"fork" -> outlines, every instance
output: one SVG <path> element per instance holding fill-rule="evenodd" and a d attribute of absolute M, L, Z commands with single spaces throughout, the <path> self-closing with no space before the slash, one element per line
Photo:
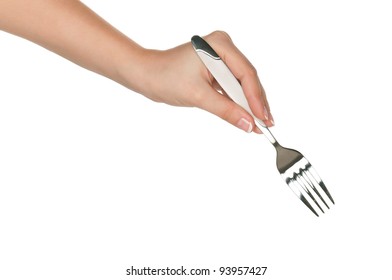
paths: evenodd
<path fill-rule="evenodd" d="M 209 71 L 229 97 L 235 102 L 244 108 L 254 119 L 257 125 L 266 137 L 275 148 L 277 153 L 276 165 L 279 172 L 284 180 L 290 188 L 305 205 L 317 216 L 319 216 L 318 211 L 324 213 L 325 207 L 329 210 L 328 200 L 335 204 L 333 199 L 322 180 L 308 160 L 299 152 L 293 149 L 286 148 L 280 145 L 269 129 L 262 120 L 255 117 L 250 108 L 241 86 L 238 81 L 218 55 L 213 49 L 205 40 L 198 36 L 193 36 L 191 40 L 193 46 L 196 52 Z"/>

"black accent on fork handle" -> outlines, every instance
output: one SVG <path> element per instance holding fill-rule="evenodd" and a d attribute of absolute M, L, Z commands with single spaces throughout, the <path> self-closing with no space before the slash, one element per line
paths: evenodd
<path fill-rule="evenodd" d="M 191 38 L 191 40 L 192 44 L 196 50 L 201 50 L 205 52 L 215 59 L 220 59 L 219 55 L 214 51 L 210 45 L 199 36 L 197 35 L 196 35 Z"/>

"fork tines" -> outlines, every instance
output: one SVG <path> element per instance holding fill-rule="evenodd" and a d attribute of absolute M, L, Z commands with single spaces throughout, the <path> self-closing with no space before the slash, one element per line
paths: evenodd
<path fill-rule="evenodd" d="M 326 206 L 327 209 L 331 208 L 326 201 L 331 201 L 334 205 L 335 203 L 333 199 L 320 177 L 310 163 L 304 157 L 295 164 L 284 173 L 286 174 L 282 174 L 286 181 L 286 182 L 293 191 L 308 208 L 317 216 L 319 216 L 318 212 L 314 209 L 319 209 L 323 214 Z"/>

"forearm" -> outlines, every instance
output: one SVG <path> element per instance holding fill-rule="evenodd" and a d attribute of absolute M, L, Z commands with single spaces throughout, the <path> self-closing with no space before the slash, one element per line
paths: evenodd
<path fill-rule="evenodd" d="M 138 65 L 143 64 L 144 49 L 110 25 L 78 0 L 0 0 L 0 29 L 34 42 L 66 58 L 83 67 L 108 77 L 130 88 L 138 90 L 138 85 L 131 82 L 140 80 L 142 74 Z M 127 78 L 122 76 L 122 67 L 127 67 Z"/>
<path fill-rule="evenodd" d="M 153 100 L 179 106 L 195 106 L 208 111 L 249 132 L 253 130 L 259 132 L 255 126 L 254 120 L 250 114 L 225 96 L 217 92 L 221 89 L 197 56 L 189 43 L 164 51 L 154 51 L 144 49 L 102 19 L 78 0 L 0 0 L 0 29 L 34 42 L 66 58 L 83 67 L 107 77 Z M 265 94 L 254 68 L 246 58 L 235 46 L 227 34 L 220 32 L 214 32 L 205 37 L 217 51 L 240 82 L 243 88 L 247 99 L 254 114 L 269 125 L 273 124 Z"/>

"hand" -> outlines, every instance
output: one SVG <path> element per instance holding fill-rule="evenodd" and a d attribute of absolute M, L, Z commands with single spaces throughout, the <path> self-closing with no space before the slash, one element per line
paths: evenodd
<path fill-rule="evenodd" d="M 0 29 L 28 39 L 68 59 L 83 67 L 107 77 L 133 90 L 141 93 L 152 100 L 178 106 L 194 106 L 209 111 L 245 131 L 262 133 L 256 126 L 251 115 L 228 98 L 197 56 L 190 43 L 165 51 L 158 51 L 145 49 L 117 30 L 101 18 L 78 0 L 57 1 L 53 0 L 27 1 L 21 0 L 2 0 L 0 4 Z M 259 80 L 255 69 L 246 58 L 235 46 L 228 35 L 223 32 L 213 32 L 205 38 L 225 62 L 241 84 L 253 114 L 264 121 L 267 126 L 273 125 L 273 120 L 265 94 Z"/>
<path fill-rule="evenodd" d="M 250 114 L 241 107 L 229 99 L 201 61 L 193 49 L 190 43 L 188 43 L 166 51 L 145 50 L 144 59 L 143 73 L 140 77 L 138 85 L 133 84 L 132 88 L 137 90 L 147 97 L 155 101 L 177 106 L 187 106 L 198 107 L 214 114 L 245 131 L 261 133 Z M 237 49 L 228 35 L 221 31 L 215 31 L 204 38 L 215 50 L 225 62 L 240 82 L 252 111 L 255 116 L 264 121 L 267 126 L 273 126 L 273 120 L 263 87 L 260 82 L 255 69 L 242 53 Z"/>

